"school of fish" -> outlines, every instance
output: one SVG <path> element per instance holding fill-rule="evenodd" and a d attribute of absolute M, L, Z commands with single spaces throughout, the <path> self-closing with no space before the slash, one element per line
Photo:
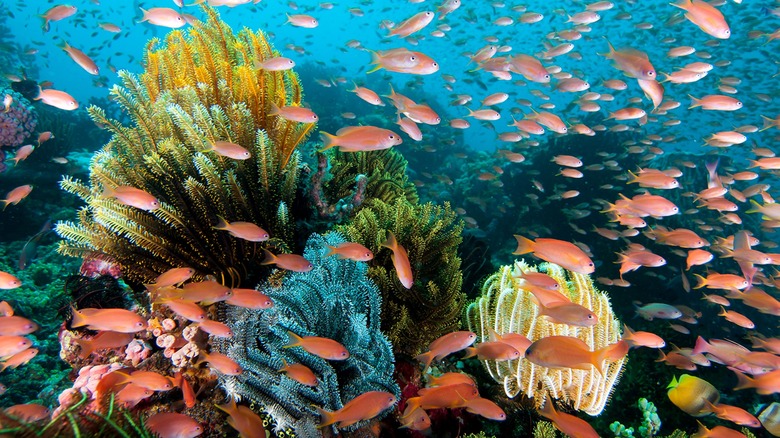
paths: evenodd
<path fill-rule="evenodd" d="M 585 369 L 623 357 L 636 347 L 659 349 L 659 361 L 690 373 L 707 366 L 726 366 L 734 373 L 736 385 L 716 387 L 691 374 L 683 374 L 670 383 L 669 400 L 692 416 L 712 415 L 736 426 L 761 427 L 780 437 L 780 409 L 771 407 L 761 414 L 718 402 L 721 394 L 748 389 L 765 396 L 780 393 L 780 338 L 776 337 L 780 256 L 776 231 L 780 226 L 780 204 L 776 203 L 780 158 L 775 156 L 780 135 L 779 75 L 780 1 L 744 6 L 741 0 L 680 0 L 650 4 L 634 1 L 518 3 L 501 0 L 408 0 L 397 10 L 371 0 L 358 3 L 288 1 L 285 7 L 255 0 L 218 0 L 135 2 L 136 11 L 114 10 L 109 2 L 94 0 L 74 5 L 49 3 L 37 12 L 21 2 L 7 8 L 14 20 L 43 22 L 30 27 L 31 46 L 45 46 L 40 40 L 53 37 L 59 49 L 46 54 L 30 47 L 25 53 L 53 71 L 80 69 L 68 91 L 49 81 L 40 83 L 37 100 L 61 111 L 79 110 L 84 89 L 110 86 L 117 68 L 137 69 L 138 58 L 111 49 L 111 42 L 132 32 L 155 33 L 185 27 L 199 16 L 198 4 L 221 7 L 264 18 L 244 24 L 270 31 L 286 46 L 281 56 L 255 64 L 257 69 L 286 70 L 307 61 L 334 64 L 344 75 L 315 78 L 317 84 L 359 98 L 353 112 L 340 114 L 344 124 L 333 134 L 320 131 L 321 151 L 336 147 L 343 152 L 372 151 L 432 142 L 441 155 L 450 140 L 431 137 L 432 129 L 444 128 L 467 139 L 494 144 L 502 164 L 480 170 L 477 179 L 500 188 L 505 170 L 543 157 L 561 168 L 552 191 L 534 178 L 527 188 L 528 195 L 499 207 L 494 199 L 466 200 L 484 209 L 507 211 L 516 204 L 558 203 L 566 219 L 598 214 L 602 225 L 586 231 L 570 220 L 571 237 L 544 235 L 544 224 L 524 230 L 506 230 L 507 248 L 516 244 L 513 255 L 539 258 L 580 274 L 596 274 L 599 282 L 615 291 L 646 279 L 679 281 L 676 305 L 636 297 L 636 316 L 689 336 L 689 347 L 670 346 L 657 334 L 625 328 L 622 341 L 595 352 L 575 338 L 553 336 L 532 342 L 522 336 L 498 335 L 475 345 L 476 334 L 457 330 L 438 339 L 418 358 L 424 370 L 459 350 L 481 360 L 528 360 L 545 367 Z M 212 281 L 190 282 L 194 270 L 184 267 L 168 271 L 147 287 L 154 306 L 163 306 L 211 336 L 232 337 L 229 327 L 207 319 L 203 307 L 220 301 L 260 310 L 274 304 L 260 291 L 228 288 Z M 458 408 L 501 422 L 507 415 L 495 402 L 480 396 L 475 381 L 461 372 L 428 377 L 429 385 L 408 401 L 400 418 L 403 428 L 425 431 L 431 424 L 427 409 Z M 132 309 L 73 309 L 72 325 L 100 332 L 92 339 L 78 341 L 84 358 L 96 350 L 124 346 L 150 324 Z M 184 378 L 125 368 L 105 375 L 94 390 L 114 392 L 129 407 L 157 392 L 180 387 L 187 407 L 197 403 L 197 395 Z M 541 273 L 525 273 L 522 277 L 544 316 L 559 324 L 590 326 L 597 322 L 591 310 L 570 302 L 553 279 Z M 0 371 L 32 361 L 37 352 L 28 337 L 38 326 L 0 301 Z M 334 413 L 318 408 L 323 426 L 345 427 L 376 416 L 398 402 L 392 394 L 378 391 L 362 394 Z M 635 139 L 623 142 L 624 154 L 572 150 L 556 155 L 538 151 L 548 140 L 564 136 L 598 137 L 613 133 L 631 133 Z M 172 412 L 152 415 L 146 425 L 162 436 L 199 436 L 204 429 L 188 416 Z M 332 339 L 299 336 L 291 331 L 289 346 L 335 362 L 350 357 L 345 347 Z M 539 412 L 565 434 L 575 437 L 599 436 L 585 419 L 557 410 L 549 398 Z M 408 80 L 449 100 L 449 108 L 393 88 L 371 89 L 365 85 L 372 76 L 386 73 L 399 82 Z M 131 186 L 104 187 L 102 196 L 146 212 L 161 206 L 153 195 Z M 415 286 L 414 268 L 404 247 L 388 232 L 381 247 L 390 252 L 399 283 L 407 290 Z M 263 421 L 248 408 L 231 401 L 219 407 L 242 436 L 257 436 Z M 261 243 L 270 237 L 261 224 L 230 222 L 220 217 L 213 227 L 239 239 Z M 713 306 L 728 329 L 723 339 L 698 337 L 695 326 L 704 306 Z M 300 255 L 266 252 L 263 264 L 305 273 L 314 266 Z M 238 375 L 243 369 L 223 354 L 203 351 L 198 360 L 219 373 Z M 350 242 L 329 249 L 329 255 L 365 263 L 375 256 L 365 246 Z M 237 161 L 251 158 L 246 147 L 220 139 L 203 151 Z M 311 107 L 274 107 L 270 113 L 288 120 L 312 124 L 320 119 Z M 577 200 L 590 176 L 612 171 L 612 183 L 600 186 L 605 198 Z M 317 386 L 317 377 L 304 364 L 286 364 L 278 371 L 306 386 Z M 10 190 L 1 201 L 6 211 L 34 194 L 34 180 Z M 5 412 L 30 419 L 49 416 L 48 408 L 32 404 L 7 408 Z M 382 114 L 398 130 L 356 123 L 354 114 Z M 611 260 L 593 260 L 593 249 L 615 241 L 625 247 Z M 698 437 L 745 436 L 722 424 L 710 429 L 699 423 Z M 19 148 L 12 159 L 17 167 L 52 135 L 43 132 L 36 143 Z M 325 56 L 319 40 L 329 28 L 343 40 L 343 47 L 327 47 L 335 57 Z M 658 165 L 664 154 L 688 149 L 691 158 L 671 165 Z M 10 272 L 0 272 L 0 291 L 25 286 Z M 86 48 L 71 32 L 89 32 L 101 44 Z M 21 66 L 2 66 L 9 82 L 25 78 Z M 473 230 L 481 227 L 463 205 L 456 209 Z M 620 166 L 628 156 L 640 164 L 636 169 Z M 445 185 L 450 175 L 427 175 Z M 650 268 L 666 274 L 638 276 Z M 583 155 L 600 157 L 600 162 L 584 162 Z M 727 168 L 719 164 L 719 155 L 730 158 Z"/>

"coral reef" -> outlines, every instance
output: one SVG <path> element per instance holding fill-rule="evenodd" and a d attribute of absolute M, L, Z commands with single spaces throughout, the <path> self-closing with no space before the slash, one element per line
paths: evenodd
<path fill-rule="evenodd" d="M 640 437 L 647 438 L 651 438 L 657 434 L 660 429 L 662 423 L 657 413 L 657 409 L 653 403 L 644 398 L 640 398 L 637 403 L 642 415 L 642 423 L 637 428 Z M 610 424 L 610 431 L 614 433 L 616 437 L 633 437 L 635 429 L 632 427 L 627 427 L 617 421 Z"/>
<path fill-rule="evenodd" d="M 508 333 L 519 333 L 534 341 L 551 335 L 576 337 L 585 342 L 591 351 L 602 348 L 619 341 L 621 337 L 620 324 L 612 311 L 608 297 L 602 292 L 595 288 L 589 276 L 567 271 L 554 264 L 543 263 L 537 267 L 529 266 L 523 262 L 516 262 L 514 266 L 503 266 L 483 283 L 483 296 L 467 307 L 466 316 L 468 328 L 478 335 L 478 341 L 490 340 L 490 328 L 500 335 Z M 544 393 L 549 391 L 552 397 L 570 402 L 574 408 L 595 416 L 603 410 L 620 375 L 626 358 L 615 361 L 605 361 L 599 370 L 556 369 L 538 366 L 525 359 L 502 361 L 484 360 L 483 364 L 496 382 L 502 384 L 508 397 L 515 397 L 521 392 L 535 401 L 537 408 L 544 403 Z M 598 318 L 598 323 L 590 327 L 582 327 L 554 323 L 539 314 L 539 307 L 532 302 L 532 294 L 522 287 L 522 280 L 516 277 L 523 271 L 545 272 L 561 284 L 561 292 L 574 302 L 590 309 Z"/>
<path fill-rule="evenodd" d="M 399 198 L 405 198 L 410 204 L 416 204 L 419 199 L 415 188 L 406 175 L 407 161 L 401 154 L 392 149 L 388 149 L 369 153 L 363 152 L 354 153 L 342 152 L 336 149 L 331 149 L 326 153 L 330 163 L 330 173 L 332 177 L 328 182 L 325 191 L 329 199 L 338 199 L 347 196 L 353 189 L 355 175 L 365 175 L 368 179 L 365 192 L 366 199 L 378 199 L 389 204 Z"/>
<path fill-rule="evenodd" d="M 448 205 L 439 206 L 429 203 L 422 205 L 412 205 L 403 198 L 399 198 L 392 203 L 386 203 L 378 199 L 368 200 L 350 223 L 336 227 L 352 241 L 360 243 L 372 251 L 376 256 L 369 264 L 368 276 L 377 284 L 382 293 L 382 330 L 392 342 L 395 352 L 414 356 L 423 351 L 429 343 L 444 334 L 457 330 L 465 298 L 461 291 L 462 277 L 457 249 L 461 241 L 462 223 Z M 414 284 L 407 290 L 399 281 L 391 259 L 392 251 L 382 250 L 381 244 L 386 240 L 388 230 L 393 233 L 399 243 L 406 249 L 414 276 Z"/>
<path fill-rule="evenodd" d="M 126 127 L 106 118 L 103 110 L 93 106 L 88 110 L 94 121 L 109 130 L 114 136 L 92 159 L 89 184 L 66 177 L 60 186 L 88 203 L 79 213 L 78 222 L 59 222 L 56 231 L 65 239 L 58 248 L 63 255 L 80 256 L 92 253 L 106 254 L 118 263 L 125 279 L 147 283 L 171 267 L 188 266 L 196 270 L 199 278 L 211 274 L 226 284 L 252 283 L 258 279 L 247 277 L 260 259 L 263 245 L 286 251 L 295 245 L 294 224 L 288 213 L 298 194 L 299 157 L 295 151 L 314 125 L 294 122 L 269 114 L 273 103 L 279 106 L 301 105 L 301 90 L 294 72 L 257 70 L 255 63 L 278 55 L 267 42 L 264 34 L 245 29 L 235 35 L 212 9 L 204 8 L 209 20 L 193 24 L 187 38 L 180 30 L 169 33 L 162 48 L 156 38 L 150 41 L 145 58 L 145 73 L 137 76 L 125 71 L 119 73 L 123 86 L 112 87 L 111 95 L 133 119 L 134 126 Z M 268 231 L 272 238 L 263 244 L 245 241 L 213 228 L 220 216 L 227 220 L 253 222 Z M 100 195 L 104 189 L 126 186 L 142 190 L 159 199 L 160 207 L 148 212 Z M 250 159 L 236 160 L 212 151 L 219 140 L 242 146 L 251 153 Z"/>
<path fill-rule="evenodd" d="M 224 307 L 223 318 L 236 335 L 231 339 L 211 341 L 220 351 L 238 362 L 245 370 L 238 376 L 221 375 L 220 380 L 229 395 L 237 399 L 259 404 L 261 409 L 269 413 L 276 423 L 276 432 L 291 428 L 299 437 L 318 436 L 319 417 L 312 404 L 331 411 L 340 408 L 355 397 L 368 391 L 386 391 L 399 395 L 399 389 L 392 377 L 394 360 L 391 345 L 380 331 L 380 301 L 378 289 L 367 276 L 367 264 L 325 256 L 327 245 L 335 245 L 346 241 L 334 232 L 323 237 L 315 234 L 310 237 L 304 255 L 314 265 L 314 269 L 305 273 L 291 273 L 283 278 L 279 286 L 267 281 L 260 289 L 274 300 L 274 307 L 260 313 L 228 305 Z M 346 361 L 328 361 L 298 348 L 285 348 L 289 341 L 288 330 L 300 336 L 317 336 L 336 340 L 345 346 L 350 355 Z M 305 386 L 279 372 L 285 363 L 301 363 L 313 371 L 319 382 L 317 387 Z"/>
<path fill-rule="evenodd" d="M 2 148 L 8 149 L 18 147 L 34 133 L 37 123 L 37 114 L 31 103 L 20 94 L 8 88 L 4 88 L 0 90 L 0 98 L 6 100 L 11 99 L 9 104 L 0 108 L 0 172 L 4 171 L 6 166 L 3 162 L 5 159 L 5 152 Z"/>

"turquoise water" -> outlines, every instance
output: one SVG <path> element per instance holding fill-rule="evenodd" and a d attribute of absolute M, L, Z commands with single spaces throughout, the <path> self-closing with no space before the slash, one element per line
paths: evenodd
<path fill-rule="evenodd" d="M 514 234 L 575 242 L 595 263 L 594 281 L 609 295 L 616 317 L 635 329 L 656 333 L 666 340 L 665 355 L 674 347 L 693 348 L 698 337 L 733 341 L 755 352 L 765 351 L 753 340 L 777 337 L 779 251 L 776 230 L 779 213 L 749 213 L 757 205 L 772 205 L 777 195 L 777 166 L 770 156 L 778 149 L 780 4 L 769 1 L 719 2 L 715 5 L 730 27 L 729 39 L 714 38 L 682 15 L 683 11 L 665 2 L 617 2 L 577 28 L 569 17 L 586 10 L 587 2 L 466 2 L 441 20 L 434 2 L 266 2 L 216 8 L 229 27 L 264 31 L 280 55 L 293 59 L 304 90 L 303 102 L 319 116 L 318 130 L 334 133 L 344 126 L 363 124 L 394 130 L 404 141 L 394 148 L 409 162 L 406 172 L 424 202 L 449 203 L 466 225 L 458 254 L 463 260 L 463 291 L 470 302 L 478 297 L 485 277 L 516 259 Z M 56 4 L 40 2 L 4 2 L 0 8 L 2 85 L 36 96 L 36 83 L 68 93 L 80 104 L 76 111 L 67 111 L 39 102 L 29 104 L 37 114 L 37 126 L 24 142 L 2 146 L 8 168 L 0 174 L 0 195 L 26 184 L 34 185 L 28 197 L 0 213 L 0 270 L 22 279 L 21 288 L 0 290 L 17 312 L 42 326 L 31 336 L 40 353 L 26 365 L 0 373 L 0 382 L 8 388 L 0 398 L 2 407 L 33 401 L 55 409 L 58 395 L 71 386 L 77 372 L 58 358 L 60 345 L 55 336 L 67 314 L 69 299 L 63 291 L 69 274 L 77 274 L 82 261 L 55 253 L 59 236 L 51 230 L 56 221 L 74 220 L 83 202 L 58 188 L 64 174 L 88 180 L 90 159 L 111 137 L 88 118 L 85 109 L 93 102 L 126 125 L 133 121 L 108 98 L 119 69 L 142 74 L 144 52 L 151 38 L 164 39 L 170 28 L 140 22 L 141 8 L 166 7 L 203 19 L 205 13 L 196 6 L 177 7 L 173 2 L 110 2 L 72 2 L 78 12 L 43 29 L 39 17 Z M 724 365 L 722 356 L 687 372 L 657 361 L 657 351 L 632 348 L 625 371 L 605 411 L 596 417 L 580 414 L 605 437 L 613 420 L 637 426 L 640 414 L 634 407 L 641 396 L 655 403 L 663 425 L 659 435 L 696 430 L 696 420 L 668 401 L 665 384 L 685 372 L 701 377 L 719 389 L 721 403 L 738 406 L 757 416 L 777 393 L 757 394 L 754 389 L 734 390 L 738 380 L 728 368 L 758 361 L 753 378 L 779 368 L 776 355 L 747 356 Z M 646 188 L 676 205 L 679 211 L 672 215 L 638 212 L 651 201 L 639 201 L 622 216 L 643 216 L 648 228 L 618 225 L 606 210 L 623 195 L 631 199 L 642 191 L 627 172 L 642 169 L 666 170 L 653 181 L 677 178 L 679 189 Z M 464 431 L 506 436 L 532 430 L 533 403 L 512 404 L 476 360 L 466 361 L 467 371 L 478 374 L 481 392 L 501 405 L 510 418 L 502 424 L 467 415 Z M 710 64 L 706 75 L 691 83 L 665 82 L 661 111 L 642 93 L 636 78 L 628 76 L 605 57 L 609 43 L 637 63 L 647 57 L 660 81 L 693 62 Z M 423 139 L 416 141 L 396 125 L 397 111 L 387 97 L 383 107 L 370 105 L 349 91 L 355 82 L 385 96 L 391 88 L 436 111 L 442 122 L 436 125 L 418 124 Z M 424 75 L 371 70 L 371 51 L 385 51 L 402 47 L 431 56 L 439 70 Z M 714 259 L 686 270 L 689 244 L 662 244 L 661 229 L 690 229 L 707 242 Z M 751 290 L 687 289 L 712 273 L 745 275 L 746 257 L 756 262 Z M 568 133 L 519 134 L 512 121 L 534 118 L 534 111 L 549 111 L 568 124 Z M 550 83 L 537 83 L 511 70 L 495 58 L 523 55 L 535 56 L 552 76 Z M 387 37 L 389 27 L 425 10 L 438 13 L 431 23 L 407 38 Z M 631 270 L 615 253 L 626 253 L 632 243 L 663 257 L 663 263 Z M 671 304 L 682 310 L 684 321 L 637 318 L 635 308 L 647 303 Z M 476 120 L 468 111 L 482 109 L 479 102 L 493 93 L 507 93 L 506 100 L 490 107 L 501 114 L 499 120 Z M 84 52 L 99 67 L 99 75 L 90 75 L 60 48 L 66 43 Z M 735 247 L 728 237 L 744 230 L 754 237 L 749 254 L 725 258 Z M 696 202 L 694 194 L 721 184 L 726 190 L 724 204 Z M 320 147 L 317 131 L 300 149 L 309 169 L 316 169 L 315 150 Z M 582 159 L 581 177 L 563 176 L 560 154 Z M 318 19 L 315 29 L 286 24 L 286 15 L 306 14 Z M 753 325 L 717 314 L 726 295 L 732 310 L 748 318 Z M 646 116 L 619 121 L 609 115 L 629 107 L 644 111 Z M 716 94 L 716 109 L 690 108 L 693 99 Z M 481 68 L 469 58 L 492 45 L 497 51 Z M 395 411 L 384 423 L 383 433 L 402 435 Z M 459 433 L 442 425 L 448 419 L 433 417 L 433 436 Z M 12 164 L 21 144 L 37 145 L 29 159 Z M 587 82 L 587 89 L 565 91 L 568 76 Z M 702 420 L 707 426 L 741 427 L 711 415 Z M 567 42 L 572 50 L 552 58 L 542 53 Z M 37 144 L 38 133 L 52 131 L 54 139 Z M 718 182 L 704 168 L 717 161 Z M 580 123 L 592 129 L 592 135 L 574 133 Z M 702 291 L 720 296 L 718 303 L 702 299 Z M 452 126 L 458 118 L 470 121 L 467 130 Z M 759 289 L 768 294 L 746 299 L 745 293 Z M 99 27 L 99 23 L 119 26 L 117 34 Z M 687 51 L 687 56 L 670 56 L 670 50 Z M 530 11 L 544 15 L 539 21 L 529 18 Z M 768 430 L 755 428 L 754 434 L 768 436 Z M 299 255 L 307 240 L 298 238 Z M 500 74 L 490 74 L 491 61 Z M 419 118 L 407 108 L 405 117 Z"/>

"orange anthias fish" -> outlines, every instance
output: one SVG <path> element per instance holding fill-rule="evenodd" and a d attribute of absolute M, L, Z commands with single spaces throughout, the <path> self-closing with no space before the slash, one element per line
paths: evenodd
<path fill-rule="evenodd" d="M 249 407 L 241 405 L 236 405 L 235 400 L 231 397 L 227 404 L 223 405 L 217 405 L 215 406 L 229 415 L 228 424 L 239 432 L 241 437 L 250 438 L 266 438 L 266 432 L 263 419 L 259 415 L 252 411 Z"/>
<path fill-rule="evenodd" d="M 6 194 L 6 199 L 0 200 L 3 204 L 3 211 L 9 205 L 15 205 L 28 196 L 33 189 L 33 185 L 25 185 L 14 188 Z"/>
<path fill-rule="evenodd" d="M 147 10 L 140 8 L 143 15 L 142 19 L 138 22 L 146 22 L 158 26 L 170 28 L 179 28 L 187 24 L 185 18 L 176 11 L 170 8 L 163 8 L 160 7 L 156 8 L 151 8 Z"/>
<path fill-rule="evenodd" d="M 340 259 L 348 259 L 356 261 L 369 261 L 373 259 L 374 255 L 369 249 L 358 243 L 350 242 L 346 242 L 333 246 L 327 245 L 328 251 L 325 255 L 325 257 L 336 255 L 335 256 Z"/>
<path fill-rule="evenodd" d="M 340 428 L 344 428 L 361 421 L 370 419 L 375 417 L 388 408 L 395 404 L 397 400 L 393 394 L 382 391 L 370 391 L 356 397 L 347 403 L 339 410 L 332 412 L 316 407 L 322 417 L 322 422 L 317 426 L 321 428 L 333 424 Z"/>
<path fill-rule="evenodd" d="M 39 16 L 44 20 L 42 27 L 45 32 L 49 30 L 49 23 L 52 22 L 58 21 L 71 16 L 77 12 L 77 8 L 73 6 L 69 5 L 58 5 L 51 8 L 42 15 Z"/>
<path fill-rule="evenodd" d="M 283 367 L 277 371 L 286 373 L 288 377 L 304 385 L 312 387 L 318 386 L 318 380 L 315 374 L 311 370 L 311 369 L 302 364 L 288 364 L 282 357 Z"/>
<path fill-rule="evenodd" d="M 2 271 L 0 271 L 0 288 L 5 290 L 14 289 L 20 287 L 22 283 L 21 280 L 10 274 Z"/>
<path fill-rule="evenodd" d="M 548 262 L 556 264 L 571 271 L 582 274 L 590 274 L 595 272 L 595 266 L 592 260 L 577 246 L 569 242 L 555 239 L 543 238 L 539 238 L 534 241 L 519 235 L 514 235 L 518 243 L 517 249 L 512 253 L 515 255 L 520 255 L 532 252 L 537 257 Z"/>
<path fill-rule="evenodd" d="M 599 438 L 598 433 L 584 420 L 572 415 L 556 411 L 552 400 L 547 393 L 545 402 L 538 414 L 550 420 L 556 428 L 566 435 L 579 438 Z"/>
<path fill-rule="evenodd" d="M 266 309 L 273 306 L 273 302 L 270 297 L 254 289 L 249 289 L 235 288 L 231 290 L 232 294 L 225 302 L 228 304 L 243 308 L 256 309 Z"/>
<path fill-rule="evenodd" d="M 270 236 L 269 236 L 268 232 L 253 223 L 238 221 L 232 223 L 223 218 L 218 215 L 219 222 L 212 228 L 219 230 L 223 230 L 227 231 L 232 235 L 238 238 L 252 242 L 262 242 L 268 240 Z"/>
<path fill-rule="evenodd" d="M 72 308 L 73 315 L 71 327 L 85 327 L 92 330 L 103 331 L 112 331 L 124 333 L 133 333 L 147 329 L 147 322 L 138 314 L 129 310 L 116 308 L 102 309 L 87 308 L 79 310 Z"/>
<path fill-rule="evenodd" d="M 400 145 L 403 141 L 399 135 L 389 130 L 372 126 L 353 126 L 341 128 L 335 135 L 333 135 L 323 131 L 320 133 L 323 144 L 323 148 L 319 152 L 338 146 L 341 152 L 350 152 L 371 151 L 387 149 L 397 145 Z"/>
<path fill-rule="evenodd" d="M 413 275 L 408 255 L 404 247 L 398 243 L 393 233 L 388 230 L 388 238 L 381 246 L 388 248 L 393 252 L 391 258 L 399 280 L 406 289 L 410 289 L 414 283 L 413 279 Z"/>
<path fill-rule="evenodd" d="M 723 39 L 728 39 L 730 36 L 730 29 L 722 13 L 716 8 L 705 1 L 695 0 L 684 0 L 680 3 L 671 3 L 671 5 L 677 7 L 686 11 L 685 17 L 700 28 L 704 32 L 716 38 Z"/>
<path fill-rule="evenodd" d="M 79 49 L 74 48 L 66 42 L 62 48 L 70 57 L 71 59 L 84 69 L 84 70 L 93 75 L 99 75 L 99 68 L 92 59 Z"/>
<path fill-rule="evenodd" d="M 155 434 L 162 437 L 193 438 L 203 434 L 203 428 L 200 423 L 188 416 L 183 414 L 172 412 L 159 412 L 146 419 L 144 425 Z"/>
<path fill-rule="evenodd" d="M 186 267 L 182 267 L 180 268 L 172 268 L 162 274 L 156 278 L 155 283 L 146 285 L 147 289 L 151 290 L 160 289 L 182 283 L 190 279 L 194 275 L 195 271 L 194 269 Z"/>
<path fill-rule="evenodd" d="M 630 77 L 645 80 L 656 80 L 657 74 L 646 53 L 633 49 L 627 49 L 619 51 L 615 50 L 613 46 L 607 41 L 609 48 L 609 52 L 603 55 L 614 62 L 614 66 Z"/>
<path fill-rule="evenodd" d="M 264 250 L 265 258 L 261 263 L 263 265 L 269 265 L 274 264 L 279 268 L 297 272 L 308 272 L 312 270 L 313 266 L 310 261 L 309 261 L 302 256 L 295 254 L 281 254 L 275 255 L 268 250 Z"/>
<path fill-rule="evenodd" d="M 205 362 L 209 364 L 209 366 L 223 374 L 234 376 L 239 375 L 243 372 L 243 368 L 236 362 L 229 357 L 223 354 L 215 352 L 209 353 L 201 352 L 202 359 L 201 362 Z"/>
<path fill-rule="evenodd" d="M 590 351 L 586 343 L 578 338 L 566 336 L 549 336 L 537 340 L 527 348 L 525 358 L 534 364 L 552 368 L 566 368 L 590 370 L 591 364 L 599 371 L 604 360 L 617 361 L 628 353 L 629 346 L 627 342 L 620 341 L 595 351 Z"/>
<path fill-rule="evenodd" d="M 288 120 L 303 123 L 316 123 L 318 120 L 318 116 L 308 108 L 295 106 L 289 106 L 279 107 L 273 102 L 271 102 L 271 110 L 268 114 L 278 116 Z"/>
<path fill-rule="evenodd" d="M 458 331 L 443 335 L 432 342 L 429 346 L 429 351 L 417 356 L 416 359 L 425 363 L 424 372 L 429 367 L 432 361 L 439 360 L 452 353 L 465 349 L 474 343 L 476 339 L 476 334 L 469 331 Z"/>
<path fill-rule="evenodd" d="M 289 348 L 299 346 L 310 353 L 325 359 L 332 360 L 345 360 L 349 357 L 349 353 L 345 347 L 340 343 L 334 340 L 328 338 L 313 336 L 307 336 L 301 337 L 288 330 L 289 342 L 284 348 Z"/>
<path fill-rule="evenodd" d="M 392 28 L 387 36 L 392 36 L 407 37 L 412 34 L 417 32 L 427 26 L 434 18 L 434 13 L 430 11 L 425 11 L 417 14 L 402 22 L 398 25 Z"/>
<path fill-rule="evenodd" d="M 160 203 L 155 197 L 144 190 L 129 186 L 122 186 L 112 187 L 105 185 L 101 196 L 105 198 L 114 198 L 122 204 L 140 209 L 146 211 L 153 211 L 160 207 Z"/>
<path fill-rule="evenodd" d="M 213 151 L 222 156 L 238 160 L 245 160 L 251 158 L 251 152 L 245 148 L 237 144 L 226 141 L 217 141 L 211 144 L 210 144 L 208 149 L 201 151 L 202 152 Z"/>

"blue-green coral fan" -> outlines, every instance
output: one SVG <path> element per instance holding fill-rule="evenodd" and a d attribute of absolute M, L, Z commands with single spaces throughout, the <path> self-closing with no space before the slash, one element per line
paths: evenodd
<path fill-rule="evenodd" d="M 334 246 L 346 241 L 339 234 L 331 233 L 324 237 L 316 234 L 310 237 L 303 255 L 315 266 L 309 273 L 287 273 L 278 288 L 266 281 L 259 289 L 273 299 L 274 307 L 260 312 L 229 306 L 224 311 L 224 320 L 234 332 L 234 338 L 217 343 L 218 349 L 238 362 L 245 371 L 239 376 L 220 376 L 222 384 L 230 396 L 260 404 L 275 419 L 277 431 L 292 429 L 299 437 L 322 436 L 316 427 L 320 419 L 312 405 L 335 411 L 357 396 L 368 391 L 387 391 L 399 396 L 399 388 L 393 379 L 394 359 L 391 345 L 380 331 L 380 292 L 368 277 L 365 263 L 325 256 L 328 245 Z M 284 348 L 288 342 L 288 330 L 300 336 L 319 336 L 336 340 L 347 348 L 351 356 L 345 361 L 328 361 L 308 353 L 299 347 Z M 283 359 L 288 363 L 302 363 L 311 369 L 320 381 L 317 387 L 307 387 L 278 372 L 283 366 Z M 352 428 L 363 426 L 363 421 Z"/>

